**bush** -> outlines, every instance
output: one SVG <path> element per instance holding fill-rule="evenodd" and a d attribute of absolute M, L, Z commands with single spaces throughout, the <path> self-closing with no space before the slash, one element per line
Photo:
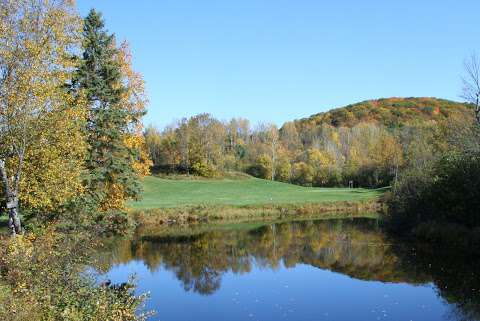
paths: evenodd
<path fill-rule="evenodd" d="M 289 182 L 290 180 L 291 173 L 292 167 L 288 159 L 280 159 L 276 167 L 276 172 L 275 179 L 279 181 L 285 182 Z"/>
<path fill-rule="evenodd" d="M 250 166 L 246 169 L 248 174 L 258 178 L 267 179 L 271 179 L 272 172 L 271 171 L 271 162 L 270 158 L 266 155 L 262 154 L 264 155 L 259 156 L 255 164 Z"/>
<path fill-rule="evenodd" d="M 311 186 L 313 181 L 314 175 L 312 167 L 307 164 L 303 162 L 299 162 L 299 163 L 294 164 L 292 172 L 293 172 L 292 176 L 292 181 L 297 184 L 305 186 Z"/>
<path fill-rule="evenodd" d="M 140 316 L 136 315 L 144 300 L 144 296 L 136 297 L 133 293 L 133 287 L 129 284 L 119 287 L 113 287 L 99 286 L 91 274 L 85 272 L 86 266 L 90 264 L 88 257 L 93 242 L 85 236 L 75 237 L 59 234 L 50 229 L 41 235 L 30 234 L 2 240 L 0 258 L 0 292 L 4 293 L 0 297 L 0 320 L 136 320 L 144 320 L 146 315 Z"/>
<path fill-rule="evenodd" d="M 387 203 L 389 211 L 388 224 L 390 228 L 400 232 L 410 231 L 424 219 L 425 213 L 429 211 L 425 206 L 429 206 L 426 201 L 425 193 L 433 182 L 433 178 L 430 167 L 423 169 L 410 169 L 402 173 L 399 181 L 394 187 L 392 192 L 387 199 Z"/>
<path fill-rule="evenodd" d="M 192 166 L 192 170 L 195 175 L 197 175 L 208 178 L 212 178 L 216 176 L 217 174 L 216 170 L 215 169 L 212 165 L 210 165 L 205 162 L 201 161 L 202 162 L 195 162 Z"/>
<path fill-rule="evenodd" d="M 402 174 L 399 184 L 395 188 L 392 196 L 388 201 L 390 215 L 389 220 L 389 226 L 398 231 L 407 232 L 411 231 L 421 223 L 432 222 L 457 225 L 471 228 L 480 227 L 480 152 L 453 152 L 444 156 L 427 169 L 412 169 Z"/>

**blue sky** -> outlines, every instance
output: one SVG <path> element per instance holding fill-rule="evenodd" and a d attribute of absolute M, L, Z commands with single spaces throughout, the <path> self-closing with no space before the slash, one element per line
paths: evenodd
<path fill-rule="evenodd" d="M 129 40 L 134 57 L 134 68 L 144 74 L 150 99 L 149 111 L 144 122 L 162 127 L 174 120 L 204 112 L 208 112 L 221 119 L 242 116 L 254 122 L 273 122 L 280 125 L 284 122 L 366 99 L 396 96 L 431 96 L 459 100 L 463 60 L 473 51 L 479 51 L 480 25 L 477 14 L 480 10 L 480 0 L 336 0 L 141 0 L 133 1 L 95 0 L 76 0 L 80 11 L 84 16 L 93 6 L 103 13 L 109 31 L 114 32 L 120 40 Z"/>

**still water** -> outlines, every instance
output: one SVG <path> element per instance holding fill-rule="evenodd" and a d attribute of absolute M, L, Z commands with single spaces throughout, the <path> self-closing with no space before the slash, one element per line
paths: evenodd
<path fill-rule="evenodd" d="M 286 320 L 301 321 L 326 320 L 397 320 L 401 321 L 480 320 L 480 260 L 460 250 L 436 249 L 393 241 L 384 235 L 374 219 L 348 219 L 344 220 L 310 220 L 244 224 L 218 227 L 195 227 L 141 231 L 131 239 L 112 241 L 102 253 L 99 265 L 106 273 L 106 277 L 115 282 L 125 282 L 131 274 L 136 274 L 139 293 L 150 292 L 147 308 L 158 312 L 152 320 L 179 321 L 247 320 L 272 321 Z"/>

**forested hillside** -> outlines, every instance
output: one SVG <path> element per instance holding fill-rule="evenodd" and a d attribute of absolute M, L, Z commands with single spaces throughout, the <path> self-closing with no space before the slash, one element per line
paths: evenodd
<path fill-rule="evenodd" d="M 376 187 L 390 185 L 402 168 L 429 161 L 450 148 L 457 134 L 475 122 L 473 108 L 467 104 L 433 98 L 391 98 L 362 102 L 315 115 L 308 118 L 285 123 L 280 129 L 271 124 L 262 124 L 252 127 L 247 119 L 233 119 L 227 122 L 218 120 L 207 114 L 198 115 L 173 124 L 161 132 L 150 126 L 145 134 L 151 157 L 158 169 L 167 172 L 178 172 L 209 177 L 222 175 L 225 171 L 243 171 L 257 177 L 293 183 L 306 186 L 353 186 Z"/>
<path fill-rule="evenodd" d="M 370 100 L 330 110 L 330 111 L 313 115 L 307 118 L 296 121 L 294 122 L 299 129 L 308 130 L 315 126 L 326 124 L 338 127 L 352 127 L 361 123 L 374 123 L 389 127 L 401 127 L 405 125 L 412 125 L 419 124 L 430 121 L 441 122 L 454 118 L 459 119 L 471 118 L 473 108 L 470 104 L 456 102 L 443 99 L 422 97 L 420 98 L 410 97 L 412 98 L 390 98 L 374 100 Z"/>

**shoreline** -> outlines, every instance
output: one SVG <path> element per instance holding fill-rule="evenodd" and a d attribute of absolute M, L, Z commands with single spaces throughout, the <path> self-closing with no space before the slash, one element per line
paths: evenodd
<path fill-rule="evenodd" d="M 208 205 L 186 206 L 171 208 L 145 209 L 145 210 L 132 209 L 128 210 L 129 216 L 137 227 L 145 226 L 180 225 L 202 223 L 218 223 L 244 220 L 289 218 L 314 216 L 319 217 L 325 216 L 330 218 L 343 217 L 362 217 L 362 213 L 380 213 L 384 212 L 384 203 L 379 199 L 373 199 L 362 201 L 346 201 L 330 202 L 308 203 L 245 205 L 240 206 L 234 205 Z"/>

